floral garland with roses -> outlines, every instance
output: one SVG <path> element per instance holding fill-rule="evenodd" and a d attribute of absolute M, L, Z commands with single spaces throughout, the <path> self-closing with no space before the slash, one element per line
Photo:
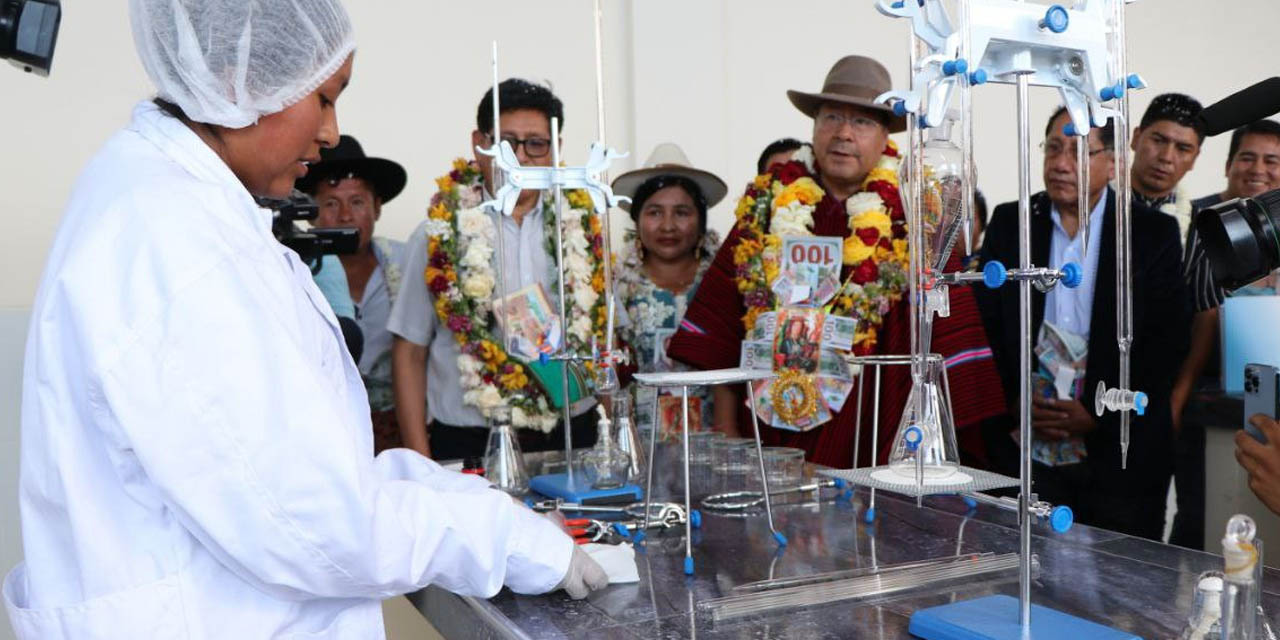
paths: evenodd
<path fill-rule="evenodd" d="M 877 164 L 865 178 L 860 190 L 845 202 L 850 232 L 843 243 L 843 264 L 852 269 L 829 306 L 828 312 L 859 320 L 853 344 L 854 355 L 870 354 L 876 343 L 878 330 L 892 305 L 901 298 L 907 285 L 908 251 L 906 220 L 899 192 L 898 174 L 899 154 L 896 145 L 890 140 Z M 735 277 L 747 310 L 742 320 L 748 332 L 754 329 L 759 314 L 774 310 L 777 304 L 772 286 L 779 274 L 783 236 L 812 236 L 813 213 L 826 194 L 817 182 L 812 154 L 808 147 L 802 147 L 789 162 L 775 166 L 773 172 L 757 176 L 740 200 L 735 213 L 740 231 L 740 241 L 734 250 Z"/>
<path fill-rule="evenodd" d="M 510 406 L 513 426 L 549 432 L 559 423 L 559 413 L 551 406 L 547 394 L 524 365 L 508 355 L 493 331 L 493 295 L 498 280 L 492 261 L 497 230 L 491 215 L 480 208 L 484 197 L 482 173 L 476 163 L 457 158 L 449 173 L 436 179 L 439 192 L 431 199 L 426 226 L 428 262 L 423 278 L 434 297 L 437 316 L 453 333 L 461 351 L 458 361 L 464 403 L 485 413 L 497 406 Z M 598 217 L 594 215 L 590 196 L 583 191 L 566 192 L 569 207 L 565 219 L 564 237 L 567 316 L 573 318 L 564 334 L 565 348 L 574 353 L 589 352 L 593 337 L 602 345 L 605 326 L 603 244 Z M 550 207 L 544 203 L 543 215 L 548 254 L 553 256 L 556 219 Z M 559 274 L 552 261 L 553 286 Z"/>

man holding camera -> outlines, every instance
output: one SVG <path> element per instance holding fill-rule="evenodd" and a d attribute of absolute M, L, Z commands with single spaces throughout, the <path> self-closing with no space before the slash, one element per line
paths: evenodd
<path fill-rule="evenodd" d="M 374 228 L 384 204 L 399 195 L 407 182 L 407 174 L 401 165 L 390 160 L 366 156 L 360 143 L 352 136 L 342 135 L 336 147 L 321 150 L 321 158 L 295 186 L 309 195 L 317 202 L 318 214 L 313 224 L 318 228 L 354 227 L 359 230 L 359 245 L 355 253 L 339 256 L 351 304 L 351 312 L 363 338 L 362 349 L 355 356 L 369 397 L 376 452 L 403 445 L 396 421 L 391 370 L 391 333 L 386 329 L 392 303 L 399 289 L 404 246 L 402 242 L 374 236 Z"/>
<path fill-rule="evenodd" d="M 1116 193 L 1107 186 L 1115 167 L 1111 122 L 1082 138 L 1063 135 L 1069 116 L 1063 107 L 1049 121 L 1043 146 L 1045 191 L 1031 196 L 1031 247 L 1033 264 L 1056 267 L 1075 261 L 1083 267 L 1083 281 L 1074 289 L 1059 285 L 1045 293 L 1032 291 L 1032 338 L 1038 341 L 1032 416 L 1035 489 L 1044 500 L 1073 507 L 1079 522 L 1158 540 L 1163 529 L 1165 500 L 1173 465 L 1169 389 L 1185 348 L 1190 312 L 1181 274 L 1179 233 L 1174 219 L 1135 203 L 1132 213 L 1133 332 L 1131 388 L 1143 391 L 1152 399 L 1144 416 L 1133 415 L 1132 441 L 1126 469 L 1121 469 L 1118 415 L 1093 416 L 1094 394 L 1100 380 L 1114 384 L 1119 358 L 1115 327 L 1116 281 L 1098 274 L 1114 274 L 1116 267 Z M 994 289 L 974 288 L 1011 408 L 1017 406 L 1019 383 L 1019 342 L 1027 337 L 1017 332 L 1019 303 L 1017 287 Z M 981 262 L 1018 263 L 1017 202 L 996 207 L 984 239 Z M 988 452 L 997 471 L 1017 475 L 1016 426 L 1006 422 L 984 429 Z M 1080 232 L 1084 221 L 1078 210 L 1076 144 L 1088 144 L 1090 217 L 1087 249 Z"/>

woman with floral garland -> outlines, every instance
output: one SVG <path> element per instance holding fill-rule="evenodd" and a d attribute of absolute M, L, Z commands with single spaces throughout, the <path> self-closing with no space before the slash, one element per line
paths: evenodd
<path fill-rule="evenodd" d="M 625 310 L 628 318 L 618 327 L 623 340 L 635 349 L 637 370 L 644 372 L 688 369 L 684 365 L 672 362 L 666 355 L 666 344 L 679 325 L 704 273 L 719 249 L 719 238 L 715 231 L 707 229 L 707 210 L 727 194 L 727 185 L 712 173 L 691 167 L 681 148 L 671 142 L 657 145 L 644 167 L 621 175 L 612 183 L 615 193 L 633 198 L 628 210 L 636 228 L 628 233 L 629 242 L 618 268 L 616 294 L 619 308 Z M 713 412 L 714 398 L 710 388 L 691 389 L 691 404 L 698 405 L 697 420 L 702 429 L 715 425 L 723 430 L 735 431 L 732 403 L 724 403 L 724 416 Z M 647 415 L 653 411 L 653 390 L 645 389 L 637 403 L 638 410 Z M 660 403 L 673 402 L 677 396 L 664 396 Z M 657 416 L 680 414 L 660 409 Z M 662 425 L 661 432 L 669 431 L 672 425 Z"/>

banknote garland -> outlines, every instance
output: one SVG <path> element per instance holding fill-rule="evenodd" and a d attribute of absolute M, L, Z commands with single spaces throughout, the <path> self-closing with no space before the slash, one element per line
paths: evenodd
<path fill-rule="evenodd" d="M 850 233 L 843 240 L 842 263 L 850 272 L 822 311 L 828 315 L 849 318 L 857 322 L 852 343 L 840 351 L 865 356 L 873 351 L 884 316 L 902 296 L 907 284 L 908 258 L 905 215 L 899 193 L 898 170 L 900 160 L 897 146 L 891 140 L 857 192 L 845 202 Z M 783 242 L 786 237 L 813 236 L 813 214 L 826 194 L 817 182 L 812 153 L 805 146 L 789 162 L 773 166 L 773 171 L 756 177 L 735 209 L 740 239 L 734 250 L 735 279 L 747 310 L 742 319 L 748 333 L 761 334 L 761 314 L 778 312 L 786 308 L 773 289 L 780 275 Z M 823 392 L 812 374 L 775 365 L 779 378 L 759 384 L 758 403 L 773 419 L 765 418 L 777 427 L 806 430 L 827 421 L 842 406 L 851 384 L 846 384 L 833 393 Z"/>

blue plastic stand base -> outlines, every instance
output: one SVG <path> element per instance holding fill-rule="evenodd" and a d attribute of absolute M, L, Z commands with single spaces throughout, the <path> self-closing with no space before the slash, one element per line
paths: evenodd
<path fill-rule="evenodd" d="M 565 501 L 588 505 L 619 504 L 625 505 L 640 501 L 643 496 L 642 488 L 631 483 L 615 489 L 601 490 L 592 488 L 580 474 L 575 474 L 574 485 L 569 485 L 567 473 L 534 476 L 530 481 L 530 490 L 551 498 L 559 498 Z"/>
<path fill-rule="evenodd" d="M 927 640 L 1020 640 L 1024 638 L 1019 620 L 1019 600 L 1008 595 L 996 595 L 924 609 L 916 612 L 910 618 L 909 632 L 913 636 Z M 1031 609 L 1031 629 L 1028 638 L 1032 640 L 1143 640 L 1138 636 L 1111 628 L 1048 608 L 1032 604 Z"/>

